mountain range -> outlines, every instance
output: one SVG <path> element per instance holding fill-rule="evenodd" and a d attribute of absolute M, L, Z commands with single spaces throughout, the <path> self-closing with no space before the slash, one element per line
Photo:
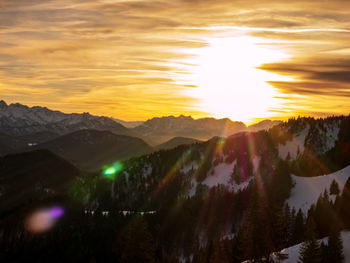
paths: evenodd
<path fill-rule="evenodd" d="M 15 138 L 23 144 L 36 144 L 45 142 L 66 134 L 85 129 L 108 131 L 118 135 L 124 135 L 141 138 L 153 147 L 165 142 L 175 137 L 187 137 L 199 140 L 207 140 L 214 136 L 227 136 L 237 132 L 248 131 L 254 131 L 262 129 L 268 129 L 275 125 L 281 122 L 266 120 L 248 127 L 243 122 L 235 122 L 228 119 L 218 119 L 210 118 L 194 119 L 191 117 L 182 115 L 178 117 L 171 116 L 165 117 L 153 118 L 144 122 L 128 122 L 103 116 L 95 116 L 88 113 L 79 114 L 75 113 L 69 114 L 58 111 L 54 111 L 47 108 L 38 106 L 30 107 L 17 103 L 8 105 L 5 101 L 0 101 L 0 132 L 5 135 Z M 16 148 L 17 144 L 12 143 L 7 147 Z"/>
<path fill-rule="evenodd" d="M 47 133 L 47 139 L 52 139 L 56 136 L 84 129 L 107 130 L 117 134 L 132 134 L 131 131 L 120 124 L 107 117 L 101 116 L 94 116 L 87 113 L 79 114 L 75 113 L 69 114 L 63 113 L 59 111 L 53 111 L 46 108 L 37 106 L 29 107 L 18 103 L 7 105 L 4 101 L 0 101 L 0 131 L 8 135 L 18 137 L 25 136 L 29 139 L 33 139 L 30 136 L 40 133 Z M 32 141 L 33 143 L 37 143 L 37 141 Z"/>

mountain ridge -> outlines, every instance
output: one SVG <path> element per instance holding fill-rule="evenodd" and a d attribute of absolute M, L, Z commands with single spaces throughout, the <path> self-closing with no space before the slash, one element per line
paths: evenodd
<path fill-rule="evenodd" d="M 32 144 L 41 143 L 72 132 L 84 129 L 105 130 L 112 132 L 118 135 L 126 135 L 140 138 L 146 141 L 149 145 L 155 146 L 165 142 L 175 137 L 187 137 L 199 140 L 207 140 L 215 136 L 228 136 L 237 132 L 267 129 L 281 122 L 266 120 L 251 126 L 247 127 L 243 122 L 233 121 L 227 118 L 217 119 L 211 117 L 194 119 L 190 116 L 181 115 L 177 117 L 173 116 L 155 117 L 143 122 L 128 122 L 104 116 L 95 116 L 86 112 L 81 114 L 75 113 L 65 113 L 39 106 L 28 107 L 19 103 L 13 103 L 8 105 L 5 101 L 0 100 L 0 131 L 5 134 L 24 139 L 25 144 Z M 35 136 L 39 134 L 46 134 L 41 138 Z"/>
<path fill-rule="evenodd" d="M 132 129 L 134 131 L 139 134 L 142 134 L 143 137 L 149 144 L 154 145 L 163 143 L 169 140 L 173 137 L 188 137 L 200 140 L 207 140 L 215 136 L 220 136 L 225 137 L 239 132 L 248 131 L 266 130 L 276 125 L 281 123 L 281 121 L 264 120 L 251 126 L 246 126 L 242 121 L 233 121 L 228 118 L 217 119 L 210 117 L 194 119 L 190 116 L 181 115 L 177 117 L 170 115 L 171 116 L 155 117 L 146 121 L 142 124 Z"/>
<path fill-rule="evenodd" d="M 17 103 L 7 105 L 5 101 L 1 101 L 0 112 L 0 130 L 4 133 L 15 136 L 22 136 L 40 132 L 52 132 L 61 135 L 78 130 L 90 128 L 90 129 L 109 130 L 117 134 L 129 134 L 131 133 L 129 129 L 107 117 L 101 116 L 95 116 L 85 112 L 81 114 L 75 113 L 69 114 L 58 111 L 54 111 L 47 108 L 38 106 L 30 107 Z"/>
<path fill-rule="evenodd" d="M 103 165 L 111 164 L 111 163 L 133 157 L 149 153 L 153 150 L 149 145 L 140 138 L 123 135 L 117 135 L 108 131 L 103 131 L 87 129 L 73 132 L 54 139 L 50 141 L 30 147 L 30 149 L 47 149 L 56 154 L 64 158 L 77 166 L 82 170 L 95 171 L 102 169 Z"/>

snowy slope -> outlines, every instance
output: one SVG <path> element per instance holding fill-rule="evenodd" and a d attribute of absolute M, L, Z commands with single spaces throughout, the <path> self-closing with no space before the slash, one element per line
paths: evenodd
<path fill-rule="evenodd" d="M 350 166 L 345 167 L 345 168 L 334 173 L 322 176 L 312 177 L 300 177 L 292 175 L 295 185 L 292 190 L 291 197 L 287 201 L 289 205 L 297 210 L 300 208 L 305 214 L 308 210 L 312 204 L 316 204 L 318 197 L 323 193 L 326 188 L 329 193 L 329 188 L 331 183 L 334 179 L 339 185 L 340 190 L 341 192 L 347 180 L 350 175 Z"/>
<path fill-rule="evenodd" d="M 226 163 L 224 162 L 220 163 L 208 172 L 206 178 L 200 183 L 197 182 L 195 178 L 192 181 L 192 187 L 189 192 L 189 196 L 195 195 L 196 191 L 198 185 L 201 184 L 208 186 L 209 188 L 221 185 L 223 185 L 230 191 L 237 191 L 242 190 L 248 186 L 250 181 L 255 177 L 248 178 L 247 181 L 236 184 L 232 179 L 232 173 L 237 161 L 236 159 L 233 163 Z M 255 173 L 257 169 L 261 158 L 255 155 L 252 161 L 254 171 Z M 188 172 L 191 168 L 188 167 L 197 167 L 192 164 L 183 168 L 182 171 L 186 171 Z"/>
<path fill-rule="evenodd" d="M 324 143 L 322 146 L 321 152 L 323 153 L 333 148 L 335 144 L 337 139 L 338 139 L 338 135 L 340 130 L 340 122 L 337 121 L 335 124 L 331 125 L 327 125 L 326 132 L 323 132 L 321 135 L 322 139 Z"/>
<path fill-rule="evenodd" d="M 284 130 L 281 130 L 282 137 L 288 135 L 287 137 L 291 137 L 286 141 L 278 145 L 279 156 L 283 159 L 285 159 L 289 153 L 292 160 L 296 160 L 298 153 L 298 149 L 301 155 L 306 148 L 310 150 L 315 154 L 319 155 L 324 153 L 328 151 L 334 147 L 337 140 L 340 129 L 340 125 L 341 121 L 334 119 L 330 119 L 326 121 L 319 121 L 315 123 L 307 123 L 306 120 L 302 121 L 299 128 L 296 124 L 297 129 L 293 128 L 293 126 L 287 125 Z"/>
<path fill-rule="evenodd" d="M 278 261 L 277 260 L 277 253 L 273 253 L 272 255 L 272 259 L 276 260 L 276 262 L 290 263 L 297 263 L 299 258 L 299 251 L 301 244 L 300 244 L 281 250 L 280 253 L 281 253 L 288 256 L 288 258 L 284 260 Z M 350 263 L 350 232 L 342 232 L 341 234 L 343 242 L 343 249 L 345 258 L 344 263 Z M 323 243 L 327 243 L 327 238 L 323 238 L 325 239 L 319 240 L 325 242 Z"/>
<path fill-rule="evenodd" d="M 304 150 L 304 143 L 309 131 L 309 127 L 305 127 L 299 134 L 293 135 L 293 139 L 291 141 L 287 141 L 283 146 L 283 144 L 279 144 L 279 148 L 278 149 L 280 158 L 285 159 L 287 156 L 289 152 L 291 159 L 295 160 L 297 156 L 298 150 L 298 148 L 301 154 Z"/>

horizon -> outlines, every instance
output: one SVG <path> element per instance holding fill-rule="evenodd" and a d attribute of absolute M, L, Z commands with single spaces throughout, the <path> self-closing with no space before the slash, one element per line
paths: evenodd
<path fill-rule="evenodd" d="M 142 120 L 127 120 L 119 118 L 116 116 L 96 115 L 89 112 L 84 111 L 80 112 L 66 112 L 59 109 L 54 109 L 44 105 L 28 105 L 18 102 L 10 102 L 0 99 L 0 101 L 4 102 L 9 106 L 12 104 L 19 104 L 23 106 L 26 106 L 30 108 L 34 107 L 38 107 L 47 108 L 48 110 L 61 112 L 65 114 L 71 114 L 75 113 L 80 114 L 86 113 L 95 116 L 112 118 L 123 122 L 145 122 L 154 118 L 163 118 L 172 117 L 177 118 L 182 117 L 191 118 L 194 120 L 196 120 L 208 118 L 218 120 L 228 119 L 232 122 L 238 122 L 242 123 L 247 127 L 257 124 L 263 121 L 277 121 L 288 122 L 288 120 L 295 118 L 307 118 L 324 119 L 330 117 L 345 116 L 350 115 L 350 113 L 346 114 L 329 115 L 317 117 L 309 115 L 301 116 L 302 115 L 295 116 L 291 116 L 287 118 L 283 119 L 275 119 L 267 118 L 259 119 L 254 122 L 245 122 L 237 120 L 233 120 L 228 117 L 218 118 L 216 118 L 212 116 L 205 116 L 197 118 L 196 118 L 191 115 L 186 115 L 182 114 L 176 115 L 162 115 L 150 117 L 146 119 Z"/>

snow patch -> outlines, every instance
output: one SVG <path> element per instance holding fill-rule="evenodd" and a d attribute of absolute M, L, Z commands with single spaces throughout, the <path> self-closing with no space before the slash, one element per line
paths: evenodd
<path fill-rule="evenodd" d="M 225 163 L 221 163 L 215 167 L 214 166 L 214 170 L 213 175 L 207 175 L 206 179 L 201 183 L 204 184 L 210 187 L 216 186 L 220 184 L 224 184 L 225 185 L 229 184 L 230 179 L 235 165 L 236 165 L 236 161 L 233 162 L 229 164 Z"/>
<path fill-rule="evenodd" d="M 298 150 L 299 148 L 300 153 L 303 153 L 305 140 L 309 130 L 309 127 L 304 128 L 300 133 L 295 136 L 294 135 L 292 141 L 288 141 L 284 144 L 286 145 L 280 144 L 279 145 L 278 149 L 280 158 L 285 159 L 286 159 L 287 156 L 289 152 L 291 159 L 295 160 L 297 156 Z"/>
<path fill-rule="evenodd" d="M 323 152 L 326 152 L 331 149 L 335 146 L 335 142 L 337 141 L 340 128 L 339 123 L 336 125 L 329 125 L 327 128 L 327 132 L 323 135 L 326 137 L 324 141 L 325 144 L 323 146 Z"/>
<path fill-rule="evenodd" d="M 297 263 L 299 258 L 299 252 L 301 244 L 301 243 L 296 245 L 282 250 L 278 253 L 273 253 L 271 256 L 272 259 L 276 261 L 273 262 L 293 263 Z M 341 233 L 341 235 L 343 242 L 344 262 L 345 263 L 350 263 L 350 232 L 345 231 Z M 327 244 L 328 238 L 324 238 L 318 241 L 322 242 L 321 241 Z M 281 254 L 286 258 L 278 260 L 278 254 Z"/>
<path fill-rule="evenodd" d="M 144 178 L 145 178 L 151 175 L 152 171 L 152 166 L 149 164 L 147 164 L 144 168 L 143 166 L 142 173 Z"/>
<path fill-rule="evenodd" d="M 222 236 L 222 240 L 233 240 L 235 236 L 235 233 L 229 233 L 227 234 L 226 234 Z"/>
<path fill-rule="evenodd" d="M 295 207 L 296 210 L 301 209 L 305 215 L 312 204 L 316 204 L 318 197 L 327 189 L 328 193 L 332 181 L 334 180 L 338 183 L 341 193 L 346 182 L 350 175 L 350 165 L 343 169 L 331 174 L 321 176 L 313 177 L 299 177 L 292 174 L 292 178 L 295 183 L 295 185 L 291 193 L 291 197 L 287 201 L 290 207 Z M 334 199 L 334 195 L 330 197 Z"/>
<path fill-rule="evenodd" d="M 181 172 L 186 174 L 193 169 L 194 170 L 198 169 L 198 164 L 194 161 L 192 161 L 192 162 L 186 165 L 182 168 L 181 167 L 180 172 Z"/>
<path fill-rule="evenodd" d="M 231 178 L 232 173 L 237 161 L 236 160 L 233 162 L 228 164 L 226 163 L 221 163 L 219 164 L 209 171 L 205 179 L 200 183 L 197 182 L 196 179 L 192 179 L 192 187 L 189 192 L 189 196 L 191 197 L 195 195 L 197 186 L 200 184 L 208 186 L 209 188 L 214 187 L 219 185 L 223 185 L 230 191 L 238 191 L 246 188 L 253 177 L 248 178 L 247 181 L 243 182 L 239 185 L 234 183 Z M 253 161 L 257 167 L 261 158 L 256 158 Z"/>

